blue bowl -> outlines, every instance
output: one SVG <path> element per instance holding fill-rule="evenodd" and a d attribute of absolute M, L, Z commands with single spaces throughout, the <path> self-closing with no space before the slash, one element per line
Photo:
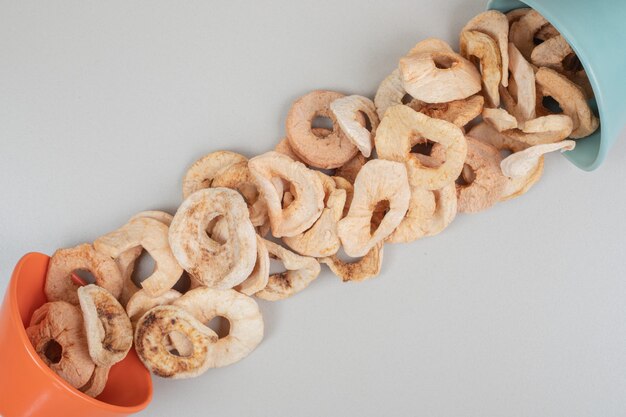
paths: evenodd
<path fill-rule="evenodd" d="M 523 0 L 490 0 L 486 8 L 507 12 L 516 8 L 531 7 L 543 15 L 563 35 L 577 55 L 586 71 L 595 95 L 595 100 L 590 100 L 590 106 L 600 119 L 600 128 L 590 136 L 577 140 L 577 147 L 572 151 L 563 154 L 579 168 L 590 171 L 595 169 L 603 162 L 612 146 L 622 131 L 626 117 L 626 0 Z"/>

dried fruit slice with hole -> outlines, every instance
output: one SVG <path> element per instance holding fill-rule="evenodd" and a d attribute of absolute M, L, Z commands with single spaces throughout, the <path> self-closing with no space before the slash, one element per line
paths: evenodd
<path fill-rule="evenodd" d="M 260 226 L 264 224 L 268 221 L 267 207 L 264 201 L 260 196 L 252 175 L 248 167 L 248 161 L 234 164 L 223 170 L 215 176 L 212 185 L 213 188 L 222 187 L 233 189 L 238 191 L 243 197 L 248 207 L 250 220 L 254 226 Z"/>
<path fill-rule="evenodd" d="M 379 126 L 375 140 L 377 153 L 379 158 L 393 161 L 402 162 L 406 164 L 411 186 L 425 188 L 431 190 L 438 189 L 455 180 L 461 172 L 467 151 L 467 143 L 460 128 L 446 121 L 432 118 L 417 112 L 406 106 L 394 106 L 387 111 L 386 115 Z M 410 151 L 413 145 L 412 139 L 417 136 L 438 143 L 445 147 L 446 155 L 445 162 L 437 167 L 429 167 L 420 162 L 419 158 Z"/>
<path fill-rule="evenodd" d="M 96 365 L 94 370 L 90 378 L 86 384 L 79 388 L 80 391 L 89 396 L 94 398 L 100 395 L 104 389 L 106 385 L 108 378 L 110 367 L 104 367 Z"/>
<path fill-rule="evenodd" d="M 414 100 L 409 107 L 432 118 L 444 120 L 454 124 L 459 127 L 463 127 L 480 115 L 484 104 L 484 98 L 480 95 L 475 95 L 465 99 L 452 101 L 447 103 L 435 103 L 431 104 Z"/>
<path fill-rule="evenodd" d="M 218 172 L 234 163 L 244 162 L 248 159 L 239 154 L 229 151 L 216 151 L 208 154 L 198 160 L 190 167 L 185 176 L 183 182 L 183 198 L 185 199 L 195 192 L 201 189 L 210 187 L 213 179 Z"/>
<path fill-rule="evenodd" d="M 405 90 L 416 99 L 430 103 L 440 103 L 467 98 L 481 90 L 481 77 L 474 65 L 460 55 L 449 51 L 442 50 L 409 55 L 400 59 L 399 66 L 400 74 Z"/>
<path fill-rule="evenodd" d="M 96 284 L 106 289 L 116 297 L 120 296 L 123 286 L 122 276 L 115 262 L 106 255 L 97 250 L 91 245 L 86 243 L 70 248 L 57 250 L 51 258 L 48 267 L 44 289 L 48 301 L 66 301 L 72 304 L 78 304 L 77 285 L 71 280 L 71 275 L 74 271 L 87 270 L 94 276 Z"/>
<path fill-rule="evenodd" d="M 486 34 L 478 31 L 468 30 L 463 30 L 460 36 L 460 52 L 463 57 L 469 60 L 475 56 L 479 61 L 479 66 L 482 82 L 482 89 L 487 99 L 490 106 L 496 107 L 500 105 L 499 86 L 503 75 L 502 70 L 502 65 L 500 50 L 496 41 Z"/>
<path fill-rule="evenodd" d="M 435 235 L 441 232 L 453 221 L 456 216 L 457 210 L 457 197 L 455 184 L 452 182 L 438 190 L 426 190 L 416 187 L 411 187 L 411 197 L 408 210 L 405 217 L 392 234 L 388 237 L 386 241 L 392 243 L 404 243 L 414 241 L 421 238 Z"/>
<path fill-rule="evenodd" d="M 79 388 L 86 384 L 92 375 L 95 366 L 88 352 L 83 325 L 83 318 L 79 308 L 64 301 L 47 302 L 32 314 L 29 327 L 26 329 L 26 333 L 36 353 L 48 367 L 75 388 Z"/>
<path fill-rule="evenodd" d="M 448 43 L 440 39 L 436 38 L 426 38 L 415 45 L 407 54 L 407 56 L 416 55 L 426 53 L 443 51 L 446 52 L 454 52 Z"/>
<path fill-rule="evenodd" d="M 542 67 L 536 73 L 536 80 L 540 93 L 543 97 L 550 96 L 557 101 L 564 114 L 570 117 L 573 123 L 573 129 L 569 137 L 576 139 L 588 136 L 598 128 L 599 124 L 598 118 L 594 115 L 586 101 L 585 96 L 581 88 L 564 76 L 553 70 L 548 68 Z"/>
<path fill-rule="evenodd" d="M 565 70 L 563 63 L 564 60 L 568 55 L 573 54 L 573 50 L 564 38 L 560 34 L 547 40 L 534 48 L 531 55 L 531 62 L 538 67 L 547 67 L 563 73 Z"/>
<path fill-rule="evenodd" d="M 168 241 L 168 226 L 153 218 L 141 217 L 130 221 L 120 228 L 101 237 L 94 241 L 94 247 L 100 252 L 112 258 L 116 258 L 129 249 L 141 246 L 155 260 L 155 268 L 152 274 L 141 283 L 143 289 L 152 296 L 157 296 L 171 289 L 181 276 L 182 270 L 174 257 Z"/>
<path fill-rule="evenodd" d="M 343 282 L 360 282 L 378 275 L 381 269 L 383 258 L 383 242 L 380 242 L 367 252 L 367 254 L 358 260 L 353 262 L 345 262 L 335 255 L 329 257 L 321 258 L 319 262 L 326 264 L 334 274 L 341 278 Z"/>
<path fill-rule="evenodd" d="M 286 272 L 270 274 L 267 286 L 262 290 L 254 295 L 259 298 L 270 301 L 275 301 L 287 298 L 305 289 L 312 281 L 316 279 L 321 270 L 320 265 L 315 258 L 302 256 L 295 253 L 271 241 L 265 240 L 264 242 L 270 256 L 270 258 L 280 260 L 286 269 Z"/>
<path fill-rule="evenodd" d="M 530 147 L 522 151 L 513 154 L 501 161 L 501 168 L 502 172 L 505 176 L 513 178 L 526 176 L 535 169 L 541 157 L 547 153 L 557 151 L 565 152 L 574 149 L 577 144 L 571 140 L 564 140 L 557 143 L 538 145 Z"/>
<path fill-rule="evenodd" d="M 161 305 L 167 305 L 182 295 L 181 293 L 175 290 L 171 289 L 157 297 L 152 297 L 143 290 L 136 292 L 129 300 L 126 307 L 126 312 L 132 324 L 135 325 L 141 316 L 154 307 Z"/>
<path fill-rule="evenodd" d="M 251 296 L 266 287 L 269 279 L 269 271 L 270 267 L 269 254 L 263 239 L 258 235 L 256 236 L 257 244 L 257 259 L 253 270 L 249 276 L 240 284 L 233 288 L 236 290 L 246 295 Z"/>
<path fill-rule="evenodd" d="M 239 361 L 248 356 L 262 341 L 264 332 L 264 325 L 262 315 L 256 302 L 250 297 L 233 290 L 217 290 L 206 288 L 198 288 L 188 292 L 174 302 L 174 305 L 184 309 L 202 323 L 209 323 L 214 317 L 223 317 L 228 320 L 230 327 L 228 335 L 220 338 L 208 347 L 207 360 L 209 368 L 221 367 L 229 365 Z"/>
<path fill-rule="evenodd" d="M 249 219 L 247 206 L 242 196 L 236 191 L 226 188 L 211 188 L 198 191 L 187 198 L 177 210 L 169 230 L 169 240 L 173 254 L 178 262 L 188 273 L 205 286 L 218 289 L 232 288 L 245 280 L 253 270 L 256 259 L 256 233 Z M 226 224 L 228 232 L 224 244 L 212 239 L 206 232 L 212 221 L 221 217 Z"/>
<path fill-rule="evenodd" d="M 509 113 L 505 109 L 499 108 L 484 108 L 482 114 L 483 120 L 495 128 L 498 132 L 502 132 L 506 130 L 514 129 L 518 127 L 518 122 L 516 118 Z"/>
<path fill-rule="evenodd" d="M 468 149 L 464 170 L 461 175 L 462 183 L 456 185 L 458 201 L 458 212 L 474 213 L 486 210 L 496 204 L 499 200 L 506 183 L 506 179 L 500 171 L 500 165 L 501 157 L 500 153 L 495 147 L 469 137 L 467 137 Z M 435 145 L 431 154 L 434 159 L 444 159 L 443 150 L 439 145 Z"/>
<path fill-rule="evenodd" d="M 133 332 L 131 323 L 124 309 L 114 297 L 107 290 L 92 284 L 78 288 L 78 297 L 83 315 L 85 331 L 90 355 L 96 366 L 109 367 L 125 358 L 133 343 Z"/>
<path fill-rule="evenodd" d="M 370 157 L 371 153 L 376 129 L 379 123 L 379 120 L 374 103 L 366 97 L 356 95 L 352 95 L 336 99 L 330 104 L 330 108 L 343 132 L 365 157 Z M 370 124 L 369 131 L 361 122 L 364 113 Z"/>
<path fill-rule="evenodd" d="M 536 114 L 536 98 L 535 75 L 532 65 L 525 59 L 517 48 L 511 42 L 509 45 L 509 66 L 510 74 L 513 78 L 510 82 L 508 88 L 500 87 L 500 96 L 505 109 L 519 121 L 523 121 L 533 119 Z"/>
<path fill-rule="evenodd" d="M 379 119 L 382 120 L 387 109 L 395 105 L 403 104 L 402 100 L 407 94 L 402 82 L 399 69 L 395 69 L 392 73 L 383 80 L 379 86 L 375 95 L 374 101 Z"/>
<path fill-rule="evenodd" d="M 526 60 L 530 60 L 532 50 L 535 48 L 534 39 L 535 34 L 549 22 L 538 12 L 532 9 L 519 18 L 519 20 L 511 24 L 509 34 L 509 42 L 513 43 Z"/>
<path fill-rule="evenodd" d="M 324 188 L 325 196 L 325 207 L 321 215 L 311 228 L 301 234 L 291 237 L 284 237 L 283 242 L 290 248 L 301 255 L 315 257 L 321 257 L 333 255 L 339 250 L 341 243 L 337 233 L 337 222 L 341 219 L 346 200 L 346 191 L 336 188 L 335 183 L 331 178 L 320 172 L 316 172 L 320 178 Z"/>
<path fill-rule="evenodd" d="M 166 378 L 179 379 L 195 377 L 200 375 L 210 368 L 208 353 L 211 345 L 217 342 L 218 338 L 214 332 L 191 315 L 182 308 L 177 306 L 168 305 L 154 307 L 142 316 L 138 322 L 135 334 L 135 348 L 139 357 L 149 371 L 158 376 Z M 184 336 L 193 348 L 185 355 L 170 351 L 170 336 L 174 332 Z"/>
<path fill-rule="evenodd" d="M 322 90 L 315 90 L 301 97 L 292 104 L 287 117 L 286 130 L 289 143 L 293 151 L 308 165 L 325 169 L 337 168 L 347 162 L 357 154 L 358 149 L 343 132 L 340 128 L 334 115 L 330 109 L 330 104 L 335 100 L 345 96 L 337 92 Z M 312 131 L 312 123 L 315 117 L 321 117 L 331 118 L 333 125 L 333 132 L 321 138 Z M 365 121 L 362 115 L 358 113 L 358 122 L 365 126 Z"/>
<path fill-rule="evenodd" d="M 481 122 L 470 130 L 467 134 L 467 136 L 489 144 L 502 151 L 517 152 L 527 148 L 529 145 L 523 142 L 516 140 L 497 131 L 494 127 L 487 123 Z"/>
<path fill-rule="evenodd" d="M 477 15 L 468 22 L 463 29 L 463 31 L 477 31 L 490 36 L 497 44 L 500 56 L 501 70 L 501 74 L 500 78 L 503 86 L 508 86 L 508 41 L 509 23 L 507 16 L 498 11 L 490 10 Z"/>
<path fill-rule="evenodd" d="M 406 168 L 403 163 L 379 159 L 368 161 L 360 172 L 356 179 L 354 186 L 354 193 L 348 215 L 338 222 L 338 233 L 347 255 L 354 257 L 364 256 L 370 249 L 390 235 L 400 223 L 406 214 L 409 205 L 410 191 Z M 376 229 L 372 231 L 372 215 L 380 203 L 385 203 L 389 206 Z"/>
<path fill-rule="evenodd" d="M 541 157 L 535 169 L 526 176 L 512 178 L 508 178 L 504 189 L 500 198 L 501 202 L 516 198 L 524 194 L 538 182 L 542 175 L 544 164 L 544 158 Z"/>
<path fill-rule="evenodd" d="M 254 178 L 261 197 L 265 202 L 268 208 L 268 213 L 271 224 L 272 233 L 275 237 L 294 236 L 308 229 L 320 216 L 324 206 L 324 194 L 323 187 L 317 175 L 301 163 L 292 160 L 288 157 L 276 152 L 269 152 L 253 158 L 249 162 L 249 168 Z M 285 208 L 282 207 L 283 191 L 278 189 L 272 179 L 276 177 L 289 181 L 295 192 L 295 200 Z"/>

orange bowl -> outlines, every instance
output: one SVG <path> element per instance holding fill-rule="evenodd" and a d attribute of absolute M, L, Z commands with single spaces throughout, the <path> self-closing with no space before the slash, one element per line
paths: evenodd
<path fill-rule="evenodd" d="M 113 366 L 110 371 L 106 387 L 102 393 L 95 399 L 84 394 L 71 386 L 50 369 L 39 357 L 32 346 L 25 331 L 33 312 L 47 301 L 44 292 L 44 285 L 49 256 L 38 253 L 29 253 L 20 260 L 15 268 L 0 311 L 0 417 L 102 417 L 125 416 L 141 411 L 148 405 L 152 397 L 152 383 L 150 374 L 132 349 L 124 360 Z"/>

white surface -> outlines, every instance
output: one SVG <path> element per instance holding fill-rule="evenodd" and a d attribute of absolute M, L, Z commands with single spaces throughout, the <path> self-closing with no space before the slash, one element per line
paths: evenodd
<path fill-rule="evenodd" d="M 383 273 L 375 280 L 357 285 L 341 284 L 327 269 L 306 291 L 284 302 L 262 304 L 267 330 L 265 341 L 247 360 L 193 380 L 168 381 L 155 378 L 155 397 L 144 416 L 381 416 L 623 416 L 626 411 L 625 234 L 623 181 L 626 176 L 626 140 L 620 141 L 602 168 L 592 173 L 581 172 L 559 155 L 549 155 L 544 179 L 523 198 L 504 203 L 483 214 L 460 216 L 444 234 L 412 244 L 386 247 Z M 56 2 L 0 1 L 0 291 L 4 292 L 12 267 L 25 252 L 36 250 L 45 252 L 91 240 L 123 224 L 133 213 L 145 209 L 175 209 L 181 199 L 181 178 L 188 165 L 206 152 L 227 148 L 250 156 L 271 149 L 284 133 L 283 124 L 291 101 L 311 89 L 324 88 L 372 96 L 379 82 L 394 68 L 397 59 L 417 41 L 431 35 L 455 42 L 462 24 L 485 7 L 482 1 L 375 1 L 276 1 L 252 8 L 252 2 L 82 1 Z"/>

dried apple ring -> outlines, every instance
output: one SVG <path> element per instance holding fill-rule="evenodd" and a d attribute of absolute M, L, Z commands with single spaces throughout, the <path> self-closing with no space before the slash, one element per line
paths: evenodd
<path fill-rule="evenodd" d="M 217 342 L 218 337 L 211 329 L 204 325 L 181 307 L 168 305 L 154 307 L 142 316 L 137 324 L 135 335 L 135 348 L 139 357 L 149 371 L 158 376 L 166 378 L 179 379 L 195 377 L 203 373 L 210 368 L 208 353 L 211 345 Z M 169 335 L 173 333 L 182 335 L 189 341 L 190 351 L 186 355 L 178 354 L 170 351 Z"/>
<path fill-rule="evenodd" d="M 89 355 L 83 325 L 83 318 L 79 308 L 64 301 L 56 301 L 45 304 L 33 313 L 29 326 L 25 331 L 36 352 L 46 365 L 76 389 L 84 386 L 90 378 L 94 370 L 95 366 Z"/>
<path fill-rule="evenodd" d="M 509 66 L 510 74 L 513 78 L 509 84 L 508 90 L 504 87 L 500 87 L 500 96 L 503 104 L 507 111 L 514 116 L 520 122 L 535 118 L 536 112 L 536 98 L 535 75 L 532 65 L 525 59 L 517 48 L 511 42 L 509 45 Z M 512 90 L 515 86 L 515 91 Z"/>
<path fill-rule="evenodd" d="M 174 255 L 179 264 L 192 276 L 206 286 L 219 289 L 231 288 L 243 282 L 252 272 L 256 259 L 256 233 L 249 219 L 247 206 L 242 196 L 236 191 L 226 188 L 211 188 L 198 191 L 187 198 L 179 208 L 169 229 L 169 241 Z M 206 231 L 212 221 L 221 216 L 227 225 L 228 235 L 226 241 L 222 244 L 208 236 Z"/>
<path fill-rule="evenodd" d="M 380 242 L 369 250 L 365 256 L 358 260 L 353 262 L 344 262 L 335 255 L 329 257 L 321 258 L 319 262 L 326 264 L 334 274 L 341 278 L 343 282 L 360 282 L 378 275 L 381 269 L 383 258 L 383 242 Z"/>
<path fill-rule="evenodd" d="M 517 141 L 523 142 L 532 146 L 540 144 L 554 143 L 561 141 L 569 136 L 572 132 L 573 124 L 572 120 L 569 116 L 562 114 L 555 114 L 551 115 L 543 116 L 524 122 L 518 124 L 518 129 L 513 129 L 502 132 Z"/>
<path fill-rule="evenodd" d="M 432 236 L 437 234 L 444 230 L 456 217 L 457 209 L 457 197 L 455 184 L 452 182 L 438 190 L 426 190 L 415 187 L 411 187 L 411 196 L 406 216 L 391 235 L 385 241 L 393 243 L 404 243 L 414 241 L 423 237 Z"/>
<path fill-rule="evenodd" d="M 75 247 L 57 250 L 50 259 L 44 289 L 48 301 L 66 301 L 72 304 L 79 304 L 77 290 L 79 286 L 70 279 L 72 272 L 79 270 L 89 271 L 95 278 L 95 283 L 111 292 L 115 298 L 119 297 L 122 291 L 123 283 L 120 272 L 115 262 L 89 244 L 82 244 Z"/>
<path fill-rule="evenodd" d="M 136 292 L 129 300 L 126 307 L 126 313 L 134 327 L 134 324 L 148 311 L 157 306 L 172 304 L 170 303 L 182 295 L 178 291 L 171 289 L 166 292 L 156 297 L 151 297 L 143 290 Z"/>
<path fill-rule="evenodd" d="M 105 367 L 96 365 L 92 374 L 90 378 L 86 384 L 78 389 L 85 394 L 94 398 L 101 394 L 105 387 L 110 369 L 110 367 Z"/>
<path fill-rule="evenodd" d="M 239 191 L 248 205 L 250 222 L 255 226 L 261 226 L 268 221 L 267 206 L 260 196 L 253 178 L 248 167 L 248 161 L 234 164 L 218 173 L 214 178 L 212 185 L 213 188 L 220 187 L 230 188 Z"/>
<path fill-rule="evenodd" d="M 370 161 L 365 165 L 357 177 L 354 186 L 354 193 L 348 215 L 338 222 L 338 233 L 347 255 L 355 257 L 364 256 L 370 249 L 390 235 L 400 223 L 406 214 L 409 204 L 410 192 L 406 169 L 402 163 L 379 159 Z M 372 231 L 372 216 L 378 204 L 387 202 L 388 208 L 376 230 Z"/>
<path fill-rule="evenodd" d="M 264 325 L 262 315 L 256 302 L 250 297 L 233 290 L 217 290 L 206 288 L 198 288 L 188 292 L 174 302 L 173 305 L 182 308 L 202 323 L 207 323 L 216 317 L 225 317 L 229 322 L 230 326 L 229 335 L 220 338 L 214 343 L 208 346 L 207 359 L 207 366 L 213 368 L 226 366 L 241 360 L 250 354 L 262 341 L 264 333 Z"/>
<path fill-rule="evenodd" d="M 333 176 L 332 179 L 334 180 L 336 188 L 346 191 L 346 197 L 341 217 L 342 218 L 346 216 L 349 210 L 352 200 L 354 192 L 354 188 L 353 184 L 346 179 L 342 177 L 338 176 Z"/>
<path fill-rule="evenodd" d="M 351 159 L 358 153 L 358 149 L 341 130 L 334 115 L 330 110 L 330 104 L 335 100 L 345 96 L 334 91 L 317 90 L 309 93 L 295 101 L 289 111 L 286 123 L 286 130 L 289 143 L 293 151 L 308 165 L 325 169 L 331 169 L 339 167 Z M 311 123 L 316 116 L 329 117 L 333 123 L 333 132 L 324 137 L 319 137 L 312 130 Z M 359 122 L 364 125 L 364 118 L 359 114 Z"/>
<path fill-rule="evenodd" d="M 572 150 L 576 147 L 576 142 L 571 140 L 565 140 L 557 143 L 538 145 L 530 147 L 522 151 L 513 154 L 501 161 L 501 168 L 504 175 L 513 178 L 526 176 L 535 169 L 541 157 L 545 154 L 550 152 L 559 151 L 563 152 Z"/>
<path fill-rule="evenodd" d="M 463 57 L 469 60 L 471 56 L 479 59 L 479 64 L 484 94 L 488 98 L 490 106 L 498 107 L 500 103 L 499 88 L 502 76 L 502 65 L 500 51 L 497 42 L 486 34 L 478 31 L 468 30 L 463 30 L 460 36 L 460 52 Z"/>
<path fill-rule="evenodd" d="M 259 298 L 270 301 L 275 301 L 287 298 L 305 289 L 319 275 L 321 268 L 316 258 L 301 256 L 273 242 L 265 240 L 264 242 L 270 256 L 270 258 L 280 260 L 286 269 L 286 272 L 272 274 L 270 275 L 267 286 L 262 290 L 254 295 Z"/>
<path fill-rule="evenodd" d="M 490 144 L 499 150 L 504 150 L 512 152 L 518 152 L 525 149 L 531 145 L 514 139 L 497 131 L 494 127 L 487 123 L 481 122 L 470 130 L 466 135 L 482 142 Z"/>
<path fill-rule="evenodd" d="M 547 23 L 538 30 L 534 36 L 534 38 L 544 42 L 557 36 L 560 36 L 560 32 L 551 24 Z M 535 50 L 536 49 L 539 45 L 535 46 Z M 534 53 L 534 48 L 533 51 Z"/>
<path fill-rule="evenodd" d="M 94 243 L 94 247 L 99 251 L 112 258 L 116 258 L 129 249 L 140 246 L 147 251 L 154 260 L 156 265 L 152 274 L 141 283 L 142 287 L 150 296 L 157 296 L 171 289 L 181 276 L 182 270 L 174 257 L 168 241 L 168 226 L 153 218 L 141 217 L 130 221 L 119 229 L 97 239 Z"/>
<path fill-rule="evenodd" d="M 467 143 L 460 128 L 443 120 L 434 119 L 413 110 L 405 106 L 394 106 L 388 110 L 377 131 L 376 141 L 376 148 L 379 158 L 394 161 L 402 162 L 406 164 L 411 186 L 420 187 L 431 190 L 439 189 L 456 179 L 461 172 L 467 152 Z M 429 167 L 421 163 L 419 159 L 411 152 L 412 140 L 416 135 L 441 144 L 445 148 L 446 154 L 445 162 L 436 167 Z"/>
<path fill-rule="evenodd" d="M 520 21 L 518 20 L 522 17 L 532 9 L 527 7 L 526 8 L 522 8 L 514 9 L 510 11 L 505 14 L 510 25 L 515 22 Z"/>
<path fill-rule="evenodd" d="M 430 103 L 440 103 L 467 98 L 481 90 L 481 77 L 474 65 L 460 55 L 446 50 L 440 50 L 415 54 L 411 54 L 400 59 L 399 66 L 400 74 L 405 90 L 416 99 Z"/>
<path fill-rule="evenodd" d="M 254 178 L 261 196 L 268 208 L 268 213 L 271 225 L 272 233 L 275 237 L 294 236 L 308 229 L 319 217 L 324 207 L 324 194 L 323 187 L 317 175 L 301 163 L 294 161 L 282 154 L 275 152 L 269 152 L 249 160 L 249 168 Z M 272 179 L 277 177 L 289 181 L 294 188 L 295 194 L 295 200 L 285 208 L 283 208 L 283 190 L 278 190 Z"/>
<path fill-rule="evenodd" d="M 533 50 L 531 56 L 531 62 L 538 67 L 547 67 L 563 73 L 565 70 L 563 63 L 564 60 L 568 55 L 573 54 L 573 50 L 561 34 L 549 39 L 538 45 Z"/>
<path fill-rule="evenodd" d="M 292 159 L 292 160 L 300 162 L 303 162 L 300 158 L 293 150 L 289 144 L 289 140 L 285 137 L 275 146 L 274 151 L 285 155 Z M 317 129 L 312 129 L 315 130 Z"/>
<path fill-rule="evenodd" d="M 92 284 L 78 288 L 78 297 L 83 315 L 85 330 L 90 355 L 96 366 L 109 367 L 123 359 L 132 346 L 133 338 L 133 332 L 131 323 L 124 309 L 114 297 L 107 290 Z"/>
<path fill-rule="evenodd" d="M 499 200 L 506 183 L 506 179 L 500 169 L 501 154 L 495 147 L 472 138 L 467 137 L 468 151 L 465 166 L 469 168 L 470 172 L 464 171 L 462 176 L 464 184 L 456 184 L 458 203 L 457 211 L 467 213 L 474 213 L 486 210 L 496 204 Z M 431 154 L 434 159 L 444 160 L 443 150 L 439 145 L 435 145 Z"/>
<path fill-rule="evenodd" d="M 480 115 L 484 105 L 484 98 L 480 95 L 475 95 L 465 99 L 452 101 L 447 103 L 435 103 L 431 104 L 415 100 L 408 106 L 413 109 L 430 117 L 447 121 L 459 127 L 463 127 Z"/>
<path fill-rule="evenodd" d="M 534 39 L 535 34 L 549 22 L 538 12 L 532 9 L 519 18 L 519 20 L 511 24 L 509 34 L 509 40 L 519 50 L 526 60 L 530 60 L 532 50 L 535 48 Z"/>
<path fill-rule="evenodd" d="M 596 130 L 599 126 L 599 120 L 593 113 L 587 103 L 583 90 L 577 85 L 564 76 L 553 70 L 548 68 L 542 67 L 537 72 L 535 76 L 539 90 L 542 96 L 550 96 L 556 100 L 563 111 L 563 113 L 571 118 L 573 123 L 573 129 L 569 137 L 576 139 L 588 136 Z"/>
<path fill-rule="evenodd" d="M 256 236 L 257 244 L 257 256 L 254 268 L 250 275 L 240 284 L 233 288 L 245 295 L 251 296 L 266 287 L 269 279 L 269 271 L 270 267 L 269 254 L 262 238 L 258 235 Z"/>
<path fill-rule="evenodd" d="M 506 130 L 514 129 L 518 127 L 518 122 L 516 118 L 509 113 L 505 109 L 499 108 L 485 108 L 482 113 L 482 117 L 484 121 L 488 123 L 495 128 L 498 132 L 502 132 Z"/>
<path fill-rule="evenodd" d="M 341 219 L 346 200 L 346 191 L 336 188 L 335 183 L 331 178 L 320 172 L 316 172 L 322 181 L 325 193 L 325 207 L 317 221 L 306 231 L 298 235 L 291 237 L 284 237 L 283 242 L 293 250 L 302 255 L 314 257 L 321 257 L 333 255 L 339 250 L 341 243 L 337 233 L 337 222 Z"/>
<path fill-rule="evenodd" d="M 185 199 L 193 193 L 201 189 L 210 187 L 213 179 L 218 172 L 234 163 L 244 162 L 248 159 L 239 154 L 229 151 L 218 151 L 206 155 L 198 160 L 190 167 L 185 176 L 183 182 L 183 198 Z"/>
<path fill-rule="evenodd" d="M 375 95 L 374 101 L 379 119 L 382 120 L 387 109 L 393 106 L 403 104 L 403 98 L 408 94 L 404 88 L 399 69 L 395 69 L 392 73 L 383 80 L 379 86 Z"/>
<path fill-rule="evenodd" d="M 509 21 L 506 15 L 494 10 L 490 10 L 477 15 L 468 22 L 463 29 L 463 31 L 477 31 L 489 35 L 498 45 L 500 55 L 501 71 L 501 79 L 502 85 L 506 87 L 508 84 L 508 63 L 509 59 L 508 52 L 508 43 Z"/>
<path fill-rule="evenodd" d="M 357 95 L 351 95 L 334 100 L 329 106 L 343 132 L 365 157 L 370 157 L 371 153 L 376 129 L 379 123 L 379 120 L 374 103 L 369 99 L 365 97 Z M 371 125 L 369 131 L 361 122 L 362 114 L 366 115 Z"/>

